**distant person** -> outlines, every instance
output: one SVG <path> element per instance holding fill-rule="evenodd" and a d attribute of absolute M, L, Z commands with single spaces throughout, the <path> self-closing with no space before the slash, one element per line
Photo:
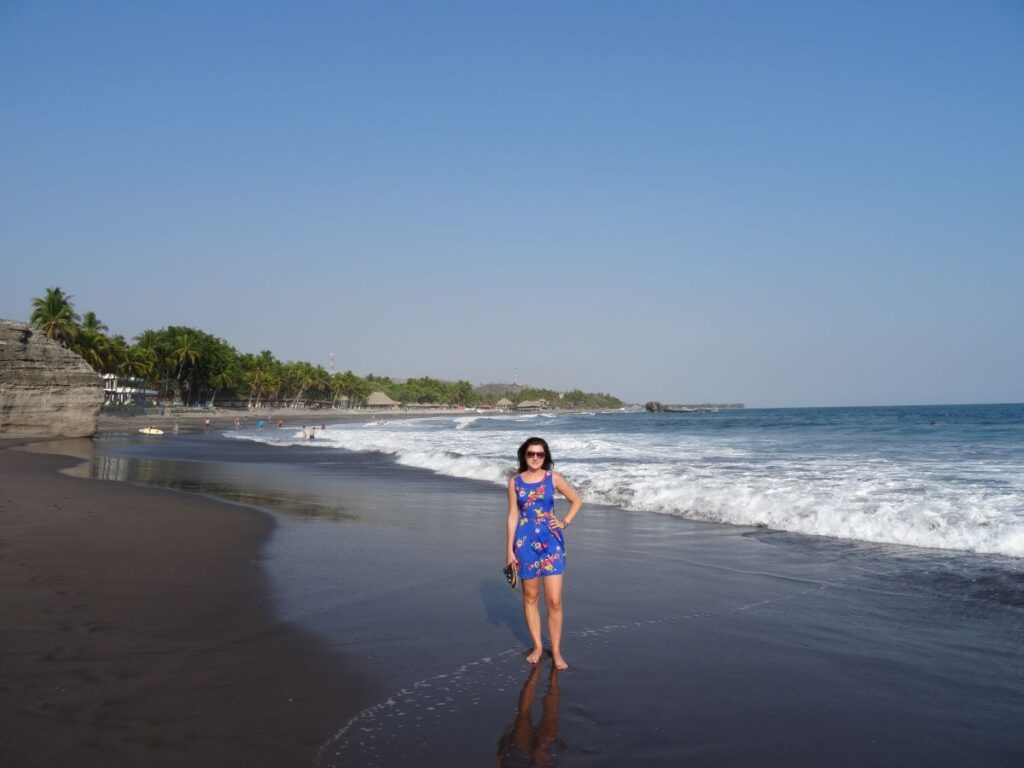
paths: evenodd
<path fill-rule="evenodd" d="M 557 669 L 566 669 L 568 665 L 561 653 L 563 618 L 562 595 L 565 560 L 564 532 L 579 513 L 582 503 L 576 491 L 558 474 L 552 471 L 554 463 L 546 440 L 532 436 L 518 448 L 518 471 L 508 482 L 508 503 L 506 565 L 515 564 L 522 587 L 525 622 L 533 643 L 533 648 L 526 658 L 530 664 L 538 663 L 543 654 L 539 605 L 540 584 L 543 580 L 552 658 Z M 570 502 L 570 508 L 562 520 L 554 512 L 556 490 Z"/>
<path fill-rule="evenodd" d="M 284 425 L 283 419 L 278 418 L 277 425 L 278 428 L 282 428 Z"/>
<path fill-rule="evenodd" d="M 265 427 L 265 423 L 266 423 L 264 419 L 260 419 L 258 422 L 258 430 L 263 431 Z"/>

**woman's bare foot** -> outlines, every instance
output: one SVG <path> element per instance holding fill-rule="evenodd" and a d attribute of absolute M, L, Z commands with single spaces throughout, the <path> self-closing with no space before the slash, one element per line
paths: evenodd
<path fill-rule="evenodd" d="M 531 664 L 537 664 L 542 656 L 543 654 L 543 648 L 538 646 L 534 648 L 532 652 L 526 657 L 527 662 Z"/>
<path fill-rule="evenodd" d="M 563 670 L 568 669 L 568 665 L 561 653 L 552 651 L 552 656 L 554 663 L 555 667 L 559 670 Z"/>

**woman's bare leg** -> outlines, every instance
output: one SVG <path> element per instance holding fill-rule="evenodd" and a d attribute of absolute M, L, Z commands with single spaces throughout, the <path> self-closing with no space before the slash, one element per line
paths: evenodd
<path fill-rule="evenodd" d="M 561 654 L 561 641 L 563 622 L 562 598 L 563 576 L 559 575 L 543 577 L 545 598 L 548 616 L 548 626 L 552 647 L 552 656 L 555 666 L 559 669 L 567 669 L 568 665 Z"/>
<path fill-rule="evenodd" d="M 522 586 L 524 614 L 527 628 L 533 642 L 533 649 L 527 657 L 527 661 L 532 664 L 536 664 L 540 659 L 543 653 L 539 605 L 540 578 L 519 581 Z"/>

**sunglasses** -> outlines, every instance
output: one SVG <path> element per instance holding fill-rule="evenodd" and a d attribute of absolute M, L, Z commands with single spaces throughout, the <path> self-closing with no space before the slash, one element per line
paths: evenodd
<path fill-rule="evenodd" d="M 528 458 L 545 458 L 545 451 L 526 451 L 524 455 Z"/>

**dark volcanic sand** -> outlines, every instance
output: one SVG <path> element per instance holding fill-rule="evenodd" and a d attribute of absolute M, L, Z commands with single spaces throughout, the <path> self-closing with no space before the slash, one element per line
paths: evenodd
<path fill-rule="evenodd" d="M 1018 766 L 1024 763 L 1024 571 L 1015 560 L 839 542 L 588 506 L 570 531 L 565 652 L 572 668 L 552 680 L 549 660 L 534 677 L 520 655 L 526 644 L 517 600 L 501 579 L 505 498 L 501 488 L 396 466 L 388 457 L 349 454 L 319 446 L 281 448 L 229 440 L 213 435 L 100 441 L 91 472 L 99 476 L 214 494 L 272 510 L 279 523 L 263 552 L 276 614 L 305 628 L 375 682 L 379 694 L 357 696 L 359 713 L 340 705 L 316 766 L 468 766 L 524 763 L 532 749 L 537 764 L 631 766 L 891 766 Z"/>
<path fill-rule="evenodd" d="M 0 444 L 0 763 L 5 766 L 281 766 L 309 765 L 342 712 L 354 712 L 367 697 L 367 686 L 315 637 L 274 617 L 268 609 L 267 583 L 261 562 L 263 548 L 275 524 L 266 514 L 190 495 L 123 484 L 78 479 L 57 473 L 76 460 L 13 450 L 9 441 Z"/>

